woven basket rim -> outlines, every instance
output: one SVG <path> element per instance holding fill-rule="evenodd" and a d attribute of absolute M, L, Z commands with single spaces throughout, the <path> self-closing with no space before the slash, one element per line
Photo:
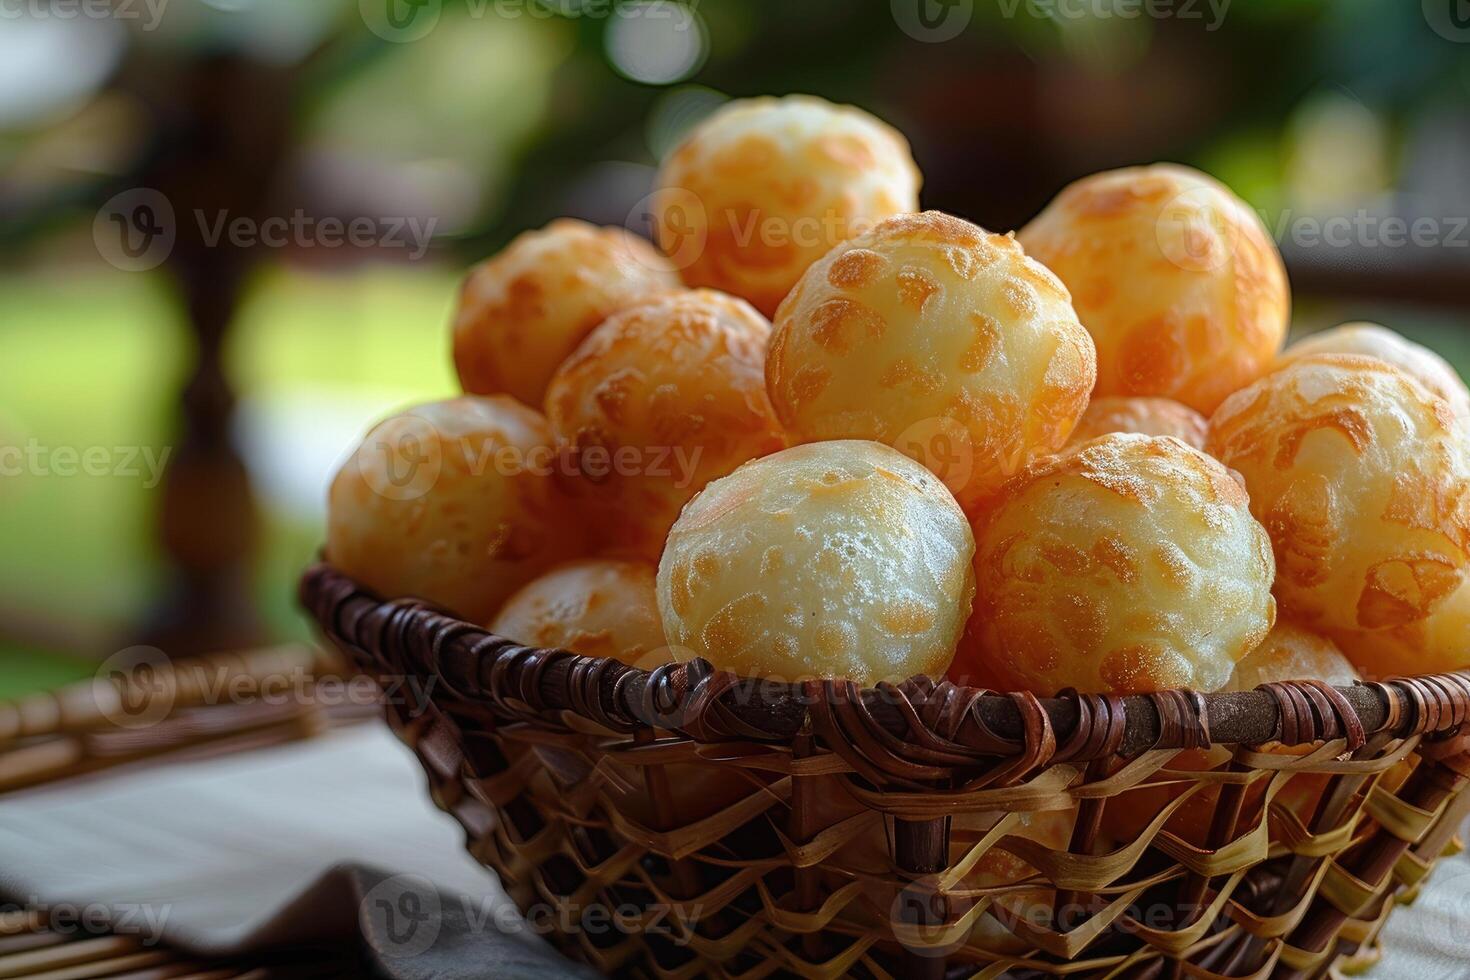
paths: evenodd
<path fill-rule="evenodd" d="M 963 759 L 1029 758 L 1031 769 L 1060 762 L 1086 762 L 1118 754 L 1131 757 L 1147 750 L 1274 743 L 1300 745 L 1343 739 L 1350 750 L 1371 736 L 1454 738 L 1470 715 L 1470 671 L 1389 679 L 1334 688 L 1312 679 L 1263 685 L 1252 691 L 1203 693 L 1184 689 L 1118 697 L 1065 690 L 1053 698 L 961 686 L 924 677 L 864 689 L 849 681 L 818 679 L 790 683 L 740 677 L 697 659 L 646 670 L 611 659 L 521 645 L 417 599 L 384 599 L 324 560 L 302 573 L 298 597 L 320 627 L 366 665 L 395 664 L 407 678 L 432 675 L 462 704 L 521 719 L 562 710 L 621 732 L 649 728 L 673 731 L 702 743 L 753 741 L 791 744 L 800 735 L 838 731 L 864 756 L 913 757 L 936 764 L 963 765 Z"/>

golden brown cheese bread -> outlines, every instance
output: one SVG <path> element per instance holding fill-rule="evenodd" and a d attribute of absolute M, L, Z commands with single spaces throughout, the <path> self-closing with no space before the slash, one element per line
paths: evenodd
<path fill-rule="evenodd" d="M 653 561 L 660 554 L 666 534 L 686 502 L 712 479 L 726 474 L 744 462 L 784 447 L 787 442 L 764 389 L 763 365 L 770 324 L 746 302 L 711 290 L 685 291 L 624 310 L 598 326 L 556 372 L 547 391 L 547 410 L 553 429 L 572 454 L 567 485 L 586 512 L 604 547 Z"/>
<path fill-rule="evenodd" d="M 1066 288 L 1045 268 L 1028 258 L 1015 241 L 939 211 L 895 217 L 837 247 L 810 267 L 778 312 L 765 371 L 771 398 L 782 420 L 799 440 L 868 439 L 892 445 L 935 469 L 968 512 L 1031 457 L 1062 447 L 1084 409 L 1095 377 L 1093 344 L 1073 311 Z"/>
<path fill-rule="evenodd" d="M 1224 185 L 1199 171 L 1169 163 L 1098 173 L 1072 183 L 1017 235 L 1029 254 L 1051 268 L 1070 289 L 1077 313 L 1097 344 L 1097 396 L 1165 396 L 1208 414 L 1229 394 L 1269 370 L 1286 335 L 1291 297 L 1282 260 L 1259 217 Z"/>
<path fill-rule="evenodd" d="M 1320 354 L 1302 357 L 1230 397 L 1212 418 L 1207 450 L 1244 476 L 1252 511 L 1269 531 L 1277 560 L 1276 594 L 1286 616 L 1318 630 L 1384 630 L 1424 620 L 1460 587 L 1470 555 L 1470 471 L 1467 467 L 1465 436 L 1448 403 L 1398 369 L 1373 357 Z"/>
<path fill-rule="evenodd" d="M 1312 334 L 1290 345 L 1279 357 L 1277 364 L 1281 366 L 1306 356 L 1323 353 L 1364 355 L 1376 357 L 1404 371 L 1450 403 L 1457 415 L 1470 416 L 1470 391 L 1451 365 L 1435 352 L 1402 336 L 1387 328 L 1371 322 L 1351 322 Z"/>
<path fill-rule="evenodd" d="M 487 622 L 506 598 L 528 578 L 582 551 L 583 535 L 572 504 L 554 481 L 552 437 L 544 417 L 506 395 L 486 397 L 467 396 L 413 407 L 378 424 L 336 474 L 329 492 L 326 556 L 338 568 L 385 597 L 417 596 L 449 609 L 472 622 Z"/>
<path fill-rule="evenodd" d="M 1129 432 L 1152 436 L 1172 436 L 1197 449 L 1204 449 L 1208 421 L 1196 411 L 1172 399 L 1149 397 L 1113 397 L 1093 398 L 1072 433 L 1068 445 L 1077 445 L 1102 435 L 1117 432 Z"/>
<path fill-rule="evenodd" d="M 1237 662 L 1263 639 L 1275 620 L 1275 604 L 1270 591 L 1274 567 L 1267 533 L 1250 514 L 1245 490 L 1221 463 L 1173 438 L 1117 433 L 1036 462 L 1004 487 L 993 507 L 976 523 L 976 604 L 958 660 L 979 664 L 980 674 L 1009 676 L 1022 688 L 1048 695 L 1070 685 L 1089 692 L 1139 693 L 1181 686 L 1211 692 L 1226 684 Z"/>
<path fill-rule="evenodd" d="M 730 102 L 694 128 L 660 166 L 653 202 L 656 239 L 680 269 L 687 285 L 714 287 L 746 299 L 770 317 L 806 268 L 839 242 L 889 216 L 917 210 L 920 175 L 903 135 L 873 116 L 851 106 L 835 105 L 811 96 L 795 95 L 782 98 L 753 98 Z"/>
<path fill-rule="evenodd" d="M 462 388 L 469 394 L 507 393 L 540 410 L 546 386 L 555 370 L 587 335 L 611 313 L 662 292 L 680 288 L 680 279 L 670 263 L 646 241 L 620 228 L 601 228 L 573 219 L 558 219 L 541 229 L 522 233 L 495 256 L 471 269 L 461 288 L 453 321 L 453 356 Z"/>
<path fill-rule="evenodd" d="M 647 562 L 598 559 L 584 559 L 563 564 L 530 581 L 508 599 L 488 628 L 492 632 L 528 646 L 563 649 L 587 656 L 607 657 L 650 669 L 668 660 L 655 594 L 655 567 Z"/>

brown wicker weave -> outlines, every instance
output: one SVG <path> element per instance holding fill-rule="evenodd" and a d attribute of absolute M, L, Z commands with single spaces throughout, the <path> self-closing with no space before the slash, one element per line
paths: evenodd
<path fill-rule="evenodd" d="M 427 769 L 434 801 L 464 825 L 472 854 L 497 871 L 520 906 L 560 926 L 549 938 L 604 972 L 651 976 L 1090 977 L 1318 977 L 1373 961 L 1378 931 L 1395 902 L 1411 895 L 1451 840 L 1470 798 L 1460 792 L 1470 774 L 1470 675 L 1450 674 L 1336 688 L 1309 679 L 1229 695 L 1173 691 L 1135 697 L 1002 695 L 919 678 L 862 692 L 848 682 L 816 681 L 793 685 L 743 680 L 699 660 L 642 671 L 613 661 L 520 646 L 415 601 L 382 601 L 324 564 L 305 573 L 301 597 L 330 639 L 389 690 L 388 718 Z M 1134 839 L 1108 849 L 1099 830 L 1104 808 L 1122 792 L 1154 782 L 1178 798 L 1216 788 L 1207 848 L 1196 848 L 1163 828 L 1171 807 Z M 748 794 L 714 816 L 679 826 L 665 765 L 705 765 Z M 1078 811 L 1070 847 L 1061 853 L 1010 833 L 1022 813 L 1075 807 Z M 992 847 L 1012 853 L 1037 870 L 1029 880 L 987 888 L 967 883 L 967 874 Z M 842 845 L 874 832 L 886 837 L 892 868 L 880 876 L 847 865 Z M 1283 786 L 1307 773 L 1325 774 L 1326 789 L 1309 819 L 1274 801 Z M 986 914 L 1020 937 L 1029 951 L 1008 957 L 971 944 L 971 929 Z M 1233 745 L 1231 765 L 1210 771 L 1168 768 L 1179 749 Z M 631 819 L 626 802 L 628 771 L 642 774 L 654 826 Z M 1044 914 L 1017 916 L 993 899 L 1041 888 L 1048 899 Z M 982 835 L 953 833 L 955 815 L 986 813 L 1003 817 Z M 577 927 L 587 909 L 622 910 L 619 929 Z M 1241 820 L 1248 787 L 1263 787 L 1263 817 Z M 1379 778 L 1406 759 L 1414 771 L 1394 794 Z M 1256 750 L 1269 742 L 1318 746 L 1303 755 Z"/>

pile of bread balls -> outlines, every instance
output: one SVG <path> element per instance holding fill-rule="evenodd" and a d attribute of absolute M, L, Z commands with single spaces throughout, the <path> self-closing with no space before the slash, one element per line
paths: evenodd
<path fill-rule="evenodd" d="M 1004 690 L 1134 693 L 1177 687 L 1218 692 L 1301 675 L 1340 681 L 1470 666 L 1470 392 L 1437 355 L 1376 324 L 1343 325 L 1284 349 L 1291 299 L 1282 260 L 1259 218 L 1223 184 L 1190 168 L 1164 164 L 1099 173 L 1070 185 L 1022 230 L 1005 234 L 918 204 L 920 174 L 902 134 L 862 110 L 795 95 L 732 101 L 697 125 L 662 164 L 653 198 L 655 242 L 566 218 L 522 235 L 467 276 L 453 320 L 453 354 L 464 396 L 410 409 L 377 425 L 339 471 L 331 488 L 327 559 L 384 597 L 417 596 L 514 640 L 647 666 L 697 657 L 749 677 L 844 678 L 866 685 L 923 674 Z"/>

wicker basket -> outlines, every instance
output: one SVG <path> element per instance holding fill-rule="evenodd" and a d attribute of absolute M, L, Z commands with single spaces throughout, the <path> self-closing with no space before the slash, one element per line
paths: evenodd
<path fill-rule="evenodd" d="M 382 601 L 325 564 L 304 575 L 301 598 L 330 639 L 384 686 L 390 723 L 424 762 L 435 802 L 463 824 L 473 856 L 497 871 L 514 898 L 562 949 L 607 973 L 651 976 L 810 977 L 1318 977 L 1350 972 L 1376 959 L 1376 935 L 1395 902 L 1410 899 L 1470 808 L 1470 732 L 1458 734 L 1470 710 L 1470 675 L 1450 674 L 1333 688 L 1316 681 L 1270 684 L 1252 692 L 1204 695 L 1180 690 L 1122 699 L 1067 692 L 1054 699 L 987 692 L 921 678 L 862 691 L 846 681 L 791 685 L 743 680 L 697 661 L 646 671 L 562 651 L 525 648 L 414 601 Z M 1214 802 L 1204 848 L 1164 830 L 1168 807 L 1135 839 L 1110 846 L 1099 829 L 1108 801 L 1148 783 Z M 666 765 L 708 766 L 739 801 L 702 820 L 679 826 Z M 1011 833 L 1023 813 L 1077 807 L 1070 847 L 1058 852 Z M 1020 857 L 1037 872 L 1021 882 L 987 888 L 966 883 L 977 860 L 994 847 Z M 886 874 L 849 866 L 844 844 L 881 833 L 891 859 Z M 980 916 L 991 916 L 1021 940 L 1018 954 L 991 953 L 970 938 Z M 1303 774 L 1326 784 L 1314 813 L 1303 816 L 1273 799 Z M 1232 746 L 1230 764 L 1206 771 L 1169 767 L 1178 750 Z M 647 817 L 635 821 L 626 805 L 627 773 L 641 774 Z M 1048 896 L 1039 915 L 994 900 L 1023 891 Z M 960 834 L 957 815 L 997 815 L 988 832 Z M 1270 742 L 1314 747 L 1292 754 L 1254 749 Z M 1396 793 L 1380 777 L 1413 766 Z"/>

